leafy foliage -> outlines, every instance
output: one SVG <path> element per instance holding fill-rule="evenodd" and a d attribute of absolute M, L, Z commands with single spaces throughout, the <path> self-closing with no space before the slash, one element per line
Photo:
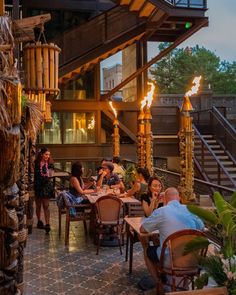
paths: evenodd
<path fill-rule="evenodd" d="M 217 236 L 221 238 L 222 243 L 217 250 L 216 247 L 214 255 L 211 254 L 201 260 L 201 264 L 205 270 L 208 275 L 213 278 L 218 285 L 223 286 L 227 286 L 228 291 L 230 295 L 236 294 L 236 210 L 235 206 L 236 202 L 236 191 L 233 195 L 230 202 L 227 202 L 219 192 L 215 192 L 213 198 L 216 209 L 213 216 L 209 210 L 203 209 L 199 210 L 199 207 L 192 205 L 188 205 L 188 209 L 193 213 L 197 215 L 205 221 L 207 221 L 211 229 L 213 229 Z M 195 250 L 196 249 L 205 246 L 203 242 L 196 242 L 188 245 L 187 251 Z M 200 277 L 199 282 L 199 286 L 205 279 Z"/>
<path fill-rule="evenodd" d="M 186 92 L 186 85 L 191 84 L 193 77 L 201 75 L 203 78 L 203 87 L 208 87 L 210 86 L 214 93 L 235 94 L 236 92 L 236 62 L 231 63 L 227 61 L 221 61 L 219 57 L 213 52 L 203 47 L 196 46 L 191 49 L 191 53 L 184 49 L 175 49 L 155 65 L 153 70 L 151 70 L 151 74 L 154 76 L 161 93 L 182 93 Z M 163 49 L 168 45 L 165 43 L 159 45 L 159 50 Z"/>

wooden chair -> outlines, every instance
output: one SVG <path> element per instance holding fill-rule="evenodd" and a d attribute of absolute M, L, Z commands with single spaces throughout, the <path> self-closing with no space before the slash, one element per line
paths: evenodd
<path fill-rule="evenodd" d="M 178 288 L 183 290 L 186 288 L 188 289 L 190 284 L 192 284 L 192 290 L 194 286 L 194 277 L 200 275 L 200 269 L 198 261 L 198 255 L 205 256 L 208 249 L 200 250 L 197 253 L 194 251 L 184 256 L 185 246 L 192 240 L 197 237 L 205 236 L 203 232 L 197 230 L 191 229 L 185 229 L 174 233 L 167 237 L 163 244 L 161 252 L 160 261 L 158 265 L 158 276 L 159 278 L 157 286 L 157 293 L 162 295 L 164 285 L 163 278 L 167 278 L 167 282 L 164 284 L 171 286 L 171 291 L 176 291 Z"/>
<path fill-rule="evenodd" d="M 102 241 L 104 236 L 115 237 L 117 238 L 120 251 L 120 254 L 122 254 L 121 244 L 121 240 L 123 225 L 123 219 L 120 218 L 120 216 L 122 205 L 122 201 L 118 198 L 111 194 L 109 195 L 103 196 L 98 199 L 95 204 L 96 214 L 96 224 L 97 246 L 97 254 L 98 256 L 101 241 Z"/>
<path fill-rule="evenodd" d="M 194 290 L 187 291 L 171 292 L 169 292 L 165 294 L 172 295 L 226 295 L 228 294 L 227 289 L 226 287 L 215 287 L 211 288 L 207 288 Z"/>
<path fill-rule="evenodd" d="M 132 273 L 133 252 L 133 246 L 136 242 L 140 242 L 139 241 L 137 234 L 135 232 L 131 232 L 127 227 L 128 226 L 126 223 L 126 234 L 127 232 L 126 239 L 126 251 L 125 260 L 127 263 L 128 259 L 128 255 L 129 257 L 129 273 Z M 130 203 L 128 207 L 127 217 L 140 217 L 144 216 L 144 212 L 141 203 L 140 204 Z"/>
<path fill-rule="evenodd" d="M 85 221 L 90 220 L 91 206 L 90 204 L 86 204 L 74 205 L 70 204 L 70 203 L 64 192 L 63 191 L 62 199 L 63 197 L 64 204 L 64 208 L 58 206 L 59 222 L 59 238 L 61 234 L 61 219 L 63 214 L 66 214 L 65 227 L 65 245 L 67 246 L 69 243 L 70 223 L 70 222 L 79 221 L 83 221 L 84 229 L 87 236 L 87 225 Z M 76 213 L 72 215 L 70 209 L 74 208 Z"/>

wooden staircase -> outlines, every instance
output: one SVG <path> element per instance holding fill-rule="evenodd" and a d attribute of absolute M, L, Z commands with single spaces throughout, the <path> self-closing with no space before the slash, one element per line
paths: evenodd
<path fill-rule="evenodd" d="M 140 2 L 134 1 L 128 5 L 130 1 L 118 1 L 116 6 L 100 14 L 74 29 L 64 33 L 53 41 L 63 50 L 60 57 L 59 78 L 59 83 L 65 83 L 77 75 L 89 70 L 101 61 L 139 40 L 150 41 L 177 42 L 176 46 L 194 33 L 202 27 L 208 25 L 208 20 L 205 16 L 205 7 L 198 8 L 186 7 L 178 8 L 161 0 L 150 1 L 144 0 L 141 6 Z M 185 27 L 185 22 L 192 23 L 190 28 Z"/>
<path fill-rule="evenodd" d="M 226 151 L 220 142 L 216 140 L 212 134 L 203 135 L 199 136 L 200 133 L 194 132 L 196 133 L 195 144 L 194 148 L 195 162 L 201 170 L 204 176 L 205 180 L 220 185 L 232 188 L 236 188 L 236 169 L 235 162 L 231 155 Z"/>

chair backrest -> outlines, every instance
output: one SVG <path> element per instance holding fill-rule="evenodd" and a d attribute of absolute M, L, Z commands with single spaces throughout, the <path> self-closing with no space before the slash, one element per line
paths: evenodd
<path fill-rule="evenodd" d="M 185 271 L 189 270 L 193 271 L 195 268 L 196 272 L 199 268 L 199 260 L 198 262 L 199 255 L 203 256 L 206 255 L 207 249 L 202 250 L 198 250 L 197 253 L 193 251 L 185 255 L 185 249 L 187 244 L 192 240 L 199 236 L 205 237 L 204 233 L 198 230 L 190 229 L 183 229 L 185 230 L 178 231 L 174 233 L 167 237 L 163 244 L 161 253 L 160 262 L 162 268 L 166 267 L 170 269 L 173 273 L 176 271 Z"/>
<path fill-rule="evenodd" d="M 119 223 L 121 206 L 122 206 L 122 201 L 118 198 L 112 195 L 108 194 L 108 195 L 103 196 L 98 199 L 95 204 L 97 212 L 97 215 L 101 223 L 102 222 L 115 222 Z"/>
<path fill-rule="evenodd" d="M 169 292 L 168 295 L 214 295 L 226 295 L 228 294 L 227 289 L 226 287 L 215 287 L 213 288 L 207 288 L 194 290 L 188 291 Z"/>

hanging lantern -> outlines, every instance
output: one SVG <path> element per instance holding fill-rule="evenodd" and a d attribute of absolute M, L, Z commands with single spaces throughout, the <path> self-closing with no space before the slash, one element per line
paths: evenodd
<path fill-rule="evenodd" d="M 58 78 L 59 56 L 60 48 L 53 43 L 47 44 L 48 43 L 42 44 L 40 41 L 35 43 L 28 44 L 24 47 L 25 69 L 25 92 L 28 93 L 38 94 L 39 93 L 44 93 L 48 96 L 57 96 L 59 92 L 58 83 Z"/>

